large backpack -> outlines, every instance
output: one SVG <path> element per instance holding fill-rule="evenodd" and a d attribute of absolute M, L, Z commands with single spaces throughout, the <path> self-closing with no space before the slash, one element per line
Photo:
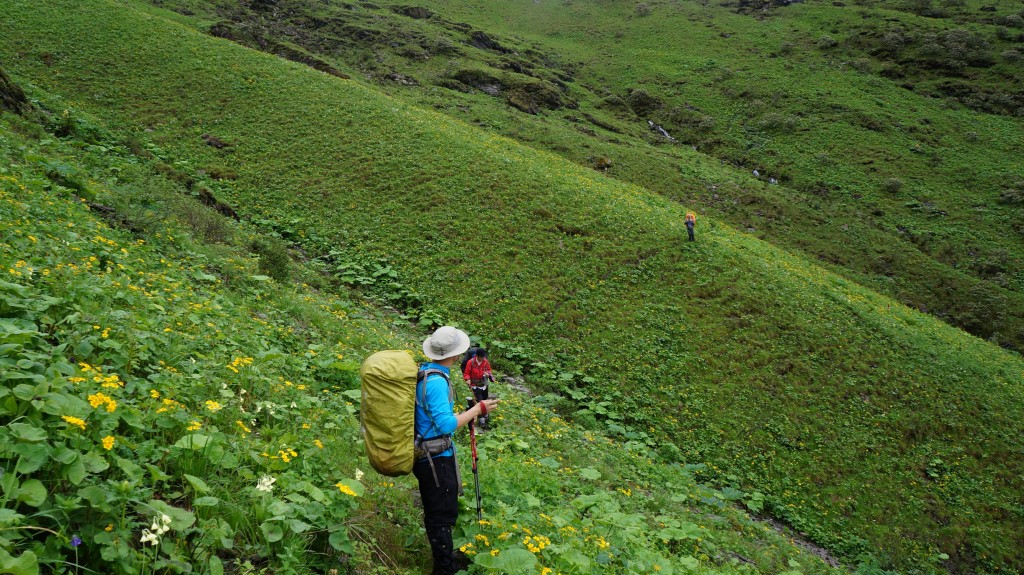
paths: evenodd
<path fill-rule="evenodd" d="M 473 346 L 467 350 L 462 359 L 460 363 L 460 367 L 462 372 L 466 372 L 466 367 L 470 359 L 474 358 L 479 348 L 478 346 Z"/>
<path fill-rule="evenodd" d="M 366 359 L 361 366 L 361 427 L 367 455 L 372 467 L 381 474 L 389 476 L 405 475 L 411 472 L 415 461 L 415 423 L 416 389 L 418 377 L 425 377 L 432 373 L 444 373 L 434 370 L 421 371 L 409 352 L 400 350 L 389 350 L 375 353 Z M 449 382 L 449 393 L 454 393 Z"/>

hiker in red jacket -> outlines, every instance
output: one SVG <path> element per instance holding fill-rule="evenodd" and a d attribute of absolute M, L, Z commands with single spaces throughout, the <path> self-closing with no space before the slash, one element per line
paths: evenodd
<path fill-rule="evenodd" d="M 487 353 L 486 349 L 479 347 L 473 357 L 468 360 L 463 370 L 463 377 L 471 389 L 477 402 L 485 400 L 489 398 L 488 387 L 488 383 L 493 381 L 493 377 L 490 364 L 487 358 Z M 480 429 L 486 429 L 488 426 L 488 420 L 487 416 L 480 416 L 478 420 Z"/>

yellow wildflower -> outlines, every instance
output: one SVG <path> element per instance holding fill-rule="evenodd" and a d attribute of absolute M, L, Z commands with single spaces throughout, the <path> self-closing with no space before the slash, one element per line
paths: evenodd
<path fill-rule="evenodd" d="M 105 450 L 111 450 L 115 443 L 115 438 L 112 436 L 107 436 L 102 439 L 102 444 Z"/>
<path fill-rule="evenodd" d="M 68 423 L 68 424 L 73 425 L 78 427 L 82 430 L 84 430 L 86 426 L 86 422 L 79 418 L 71 416 L 62 416 L 62 419 Z"/>
<path fill-rule="evenodd" d="M 246 433 L 250 433 L 251 431 L 242 421 L 238 420 L 236 420 L 236 424 L 240 429 Z"/>
<path fill-rule="evenodd" d="M 101 405 L 105 406 L 105 409 L 108 413 L 116 411 L 116 402 L 110 397 L 101 392 L 97 392 L 96 394 L 89 395 L 87 399 L 91 406 L 98 409 Z"/>
<path fill-rule="evenodd" d="M 352 489 L 343 483 L 339 482 L 336 485 L 342 493 L 354 497 L 358 496 Z"/>
<path fill-rule="evenodd" d="M 201 429 L 202 425 L 199 421 L 194 420 L 190 423 L 186 429 L 189 431 L 195 431 Z"/>
<path fill-rule="evenodd" d="M 208 410 L 212 412 L 218 411 L 223 408 L 220 403 L 216 401 L 212 400 L 206 400 L 205 405 Z"/>

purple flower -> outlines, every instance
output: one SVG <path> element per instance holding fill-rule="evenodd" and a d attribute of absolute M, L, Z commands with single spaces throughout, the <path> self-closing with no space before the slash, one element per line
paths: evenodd
<path fill-rule="evenodd" d="M 72 547 L 77 547 L 83 543 L 82 539 L 77 535 L 73 535 L 71 539 L 71 543 Z"/>

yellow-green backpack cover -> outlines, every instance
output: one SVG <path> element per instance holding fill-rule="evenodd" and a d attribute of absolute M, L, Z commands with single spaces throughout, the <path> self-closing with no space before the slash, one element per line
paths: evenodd
<path fill-rule="evenodd" d="M 413 471 L 414 457 L 416 388 L 419 368 L 409 351 L 389 350 L 375 353 L 365 360 L 360 368 L 361 384 L 361 427 L 367 455 L 372 467 L 381 474 L 389 476 L 405 475 Z"/>

